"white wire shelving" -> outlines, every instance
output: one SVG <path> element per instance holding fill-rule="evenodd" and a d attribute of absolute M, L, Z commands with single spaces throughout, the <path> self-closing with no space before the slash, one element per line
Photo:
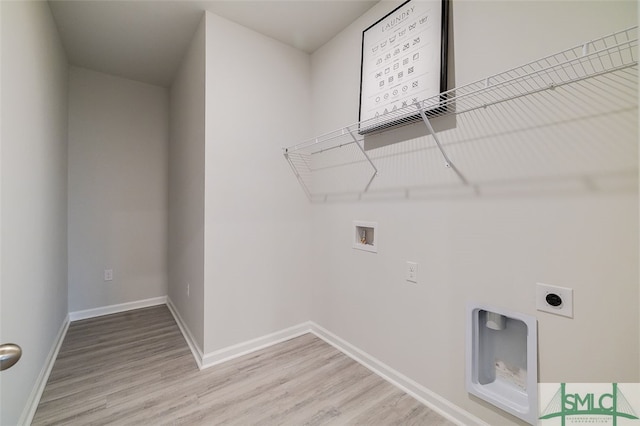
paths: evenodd
<path fill-rule="evenodd" d="M 473 187 L 474 183 L 448 153 L 448 147 L 454 140 L 445 136 L 443 142 L 430 123 L 436 117 L 450 116 L 465 117 L 467 122 L 477 122 L 478 116 L 491 109 L 494 121 L 518 121 L 521 126 L 546 126 L 545 120 L 535 118 L 543 116 L 550 123 L 560 109 L 582 111 L 583 117 L 607 114 L 609 110 L 637 108 L 637 26 L 603 37 L 466 85 L 456 88 L 377 118 L 353 124 L 284 149 L 284 154 L 306 194 L 311 201 L 326 200 L 327 195 L 339 193 L 367 193 L 379 172 L 375 156 L 365 146 L 365 138 L 391 130 L 382 128 L 384 123 L 394 122 L 393 128 L 423 120 L 447 170 L 451 170 L 460 185 Z M 475 123 L 474 129 L 463 132 L 483 132 L 487 126 Z M 518 108 L 521 116 L 514 120 L 507 108 Z M 497 110 L 508 116 L 505 120 L 495 117 Z M 583 104 L 596 105 L 587 109 Z M 507 132 L 503 128 L 494 133 Z"/>

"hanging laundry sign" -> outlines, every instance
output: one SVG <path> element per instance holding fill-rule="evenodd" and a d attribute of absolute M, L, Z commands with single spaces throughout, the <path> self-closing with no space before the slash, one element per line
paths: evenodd
<path fill-rule="evenodd" d="M 435 0 L 419 1 L 409 0 L 363 31 L 360 103 L 359 119 L 361 135 L 420 118 L 414 99 L 423 100 L 432 98 L 447 90 L 447 68 L 448 0 Z M 437 112 L 443 106 L 438 103 L 430 106 L 431 112 Z"/>

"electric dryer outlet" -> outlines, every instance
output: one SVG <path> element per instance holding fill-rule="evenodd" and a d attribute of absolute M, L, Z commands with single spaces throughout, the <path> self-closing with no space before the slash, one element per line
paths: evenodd
<path fill-rule="evenodd" d="M 573 318 L 573 289 L 569 288 L 550 285 L 541 283 L 537 283 L 536 288 L 536 306 L 537 310 L 551 313 L 571 318 Z"/>

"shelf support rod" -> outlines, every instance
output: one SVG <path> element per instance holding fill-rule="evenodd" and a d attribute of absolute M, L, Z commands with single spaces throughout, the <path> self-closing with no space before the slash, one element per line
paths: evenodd
<path fill-rule="evenodd" d="M 371 166 L 373 168 L 374 172 L 371 177 L 364 190 L 364 192 L 367 192 L 373 180 L 378 174 L 378 170 L 377 168 L 368 155 L 364 149 L 364 147 L 365 146 L 361 146 L 351 129 L 347 128 L 347 130 L 354 141 L 364 156 Z M 363 144 L 364 145 L 364 141 Z"/>
<path fill-rule="evenodd" d="M 449 158 L 446 153 L 441 144 L 438 137 L 425 113 L 424 112 L 419 103 L 416 103 L 419 112 L 428 130 L 434 138 L 435 142 L 445 161 L 445 166 L 452 169 L 463 183 L 465 185 L 470 185 L 465 177 L 453 163 Z"/>

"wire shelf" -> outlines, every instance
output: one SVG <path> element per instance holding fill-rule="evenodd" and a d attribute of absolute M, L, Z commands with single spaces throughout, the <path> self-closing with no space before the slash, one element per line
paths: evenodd
<path fill-rule="evenodd" d="M 553 121 L 559 108 L 580 110 L 580 104 L 588 103 L 592 107 L 582 112 L 583 116 L 608 113 L 613 110 L 637 108 L 637 30 L 636 26 L 580 45 L 469 84 L 458 87 L 392 112 L 381 117 L 353 124 L 284 149 L 284 154 L 310 200 L 326 199 L 327 194 L 367 192 L 378 171 L 376 156 L 364 149 L 365 134 L 372 129 L 379 129 L 391 121 L 394 128 L 420 120 L 420 115 L 429 129 L 431 118 L 447 116 L 461 117 L 471 113 L 474 121 L 489 109 L 502 111 L 503 115 L 510 116 L 500 105 L 511 108 L 518 108 L 521 112 L 521 118 L 504 120 L 504 126 L 532 126 L 532 120 L 522 110 L 528 108 L 537 116 L 545 115 L 546 119 L 534 124 L 539 127 Z M 465 185 L 468 181 L 449 160 L 435 131 L 429 130 L 445 159 L 445 164 L 456 172 Z M 475 124 L 474 128 L 460 133 L 484 131 L 486 126 Z M 457 142 L 446 136 L 444 145 Z M 555 110 L 554 114 L 542 114 L 545 109 Z M 494 133 L 503 133 L 506 129 L 497 129 L 494 124 Z M 384 133 L 391 129 L 382 129 L 372 134 Z M 492 116 L 494 123 L 501 120 Z M 567 99 L 572 99 L 574 103 L 568 104 Z M 566 113 L 575 117 L 576 112 Z"/>

